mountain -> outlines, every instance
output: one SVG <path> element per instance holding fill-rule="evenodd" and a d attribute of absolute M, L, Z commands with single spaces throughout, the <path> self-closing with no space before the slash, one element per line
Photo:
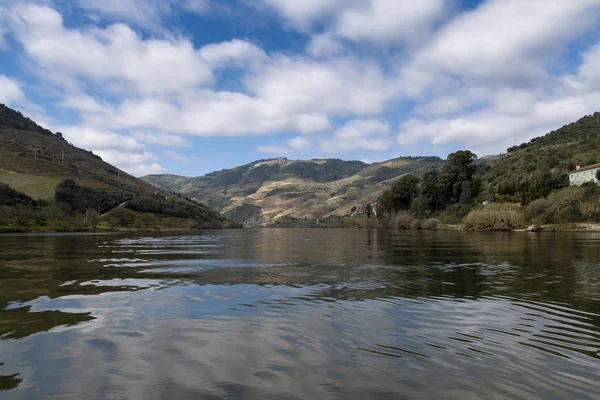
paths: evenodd
<path fill-rule="evenodd" d="M 574 170 L 578 166 L 585 166 L 600 162 L 600 112 L 591 115 L 585 116 L 577 121 L 562 127 L 543 136 L 537 137 L 526 143 L 509 148 L 504 156 L 490 160 L 488 169 L 483 176 L 484 181 L 487 187 L 501 194 L 511 195 L 523 192 L 531 192 L 533 186 L 539 184 L 541 180 L 553 179 L 546 191 L 568 186 L 568 178 L 566 174 Z M 536 197 L 536 192 L 529 195 Z"/>
<path fill-rule="evenodd" d="M 193 220 L 200 226 L 221 227 L 227 225 L 228 221 L 205 206 L 174 194 L 163 191 L 107 163 L 91 152 L 76 147 L 67 142 L 60 132 L 53 133 L 18 112 L 0 103 L 0 191 L 5 194 L 5 204 L 0 201 L 0 218 L 6 224 L 17 219 L 25 219 L 22 211 L 19 218 L 19 210 L 29 207 L 30 201 L 17 201 L 21 208 L 15 209 L 14 199 L 20 199 L 21 193 L 34 202 L 38 210 L 44 209 L 43 214 L 48 214 L 48 206 L 57 202 L 66 215 L 53 216 L 65 221 L 76 220 L 76 214 L 92 210 L 108 215 L 113 208 L 128 209 L 127 219 L 133 219 L 151 214 L 158 218 L 178 226 Z M 118 214 L 126 215 L 124 210 L 119 210 Z"/>
<path fill-rule="evenodd" d="M 440 167 L 444 162 L 438 157 L 401 157 L 380 163 L 368 164 L 358 161 L 345 161 L 334 159 L 292 160 L 281 158 L 261 160 L 231 169 L 224 170 L 193 178 L 174 175 L 151 175 L 140 178 L 145 181 L 165 190 L 177 192 L 203 203 L 230 218 L 247 226 L 267 225 L 278 219 L 285 217 L 313 220 L 334 215 L 347 215 L 364 211 L 364 205 L 374 203 L 394 179 L 406 174 L 413 173 L 419 174 L 430 168 Z"/>
<path fill-rule="evenodd" d="M 546 229 L 591 229 L 589 223 L 600 223 L 600 188 L 596 179 L 591 178 L 580 186 L 571 185 L 568 173 L 576 170 L 578 166 L 597 166 L 600 161 L 600 113 L 595 113 L 526 143 L 509 148 L 505 154 L 478 159 L 469 151 L 458 151 L 449 155 L 444 166 L 439 171 L 431 170 L 424 174 L 421 180 L 413 176 L 402 177 L 387 191 L 382 195 L 378 203 L 378 214 L 383 217 L 385 225 L 403 228 L 418 229 L 423 226 L 424 219 L 450 224 L 461 224 L 467 230 L 509 230 L 529 227 L 533 230 Z"/>

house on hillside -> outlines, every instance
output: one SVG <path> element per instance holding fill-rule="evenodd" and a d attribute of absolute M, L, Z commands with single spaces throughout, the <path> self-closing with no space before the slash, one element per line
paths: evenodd
<path fill-rule="evenodd" d="M 577 166 L 577 169 L 569 174 L 570 186 L 576 185 L 579 186 L 587 182 L 592 182 L 599 183 L 596 177 L 598 169 L 600 171 L 600 163 L 582 167 Z"/>

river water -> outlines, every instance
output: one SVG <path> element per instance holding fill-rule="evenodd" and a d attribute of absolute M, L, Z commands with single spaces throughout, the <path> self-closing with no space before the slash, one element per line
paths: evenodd
<path fill-rule="evenodd" d="M 39 235 L 0 235 L 0 399 L 505 399 L 600 399 L 600 234 L 421 232 L 271 229 L 203 232 L 191 234 Z"/>

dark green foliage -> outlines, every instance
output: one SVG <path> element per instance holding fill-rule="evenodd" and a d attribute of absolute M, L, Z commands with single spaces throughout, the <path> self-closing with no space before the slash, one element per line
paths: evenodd
<path fill-rule="evenodd" d="M 382 215 L 394 213 L 400 210 L 407 210 L 410 208 L 411 204 L 418 194 L 419 179 L 412 175 L 405 175 L 393 184 L 390 189 L 385 192 L 380 198 L 378 202 L 378 214 Z"/>
<path fill-rule="evenodd" d="M 600 168 L 596 173 L 596 178 L 600 183 Z"/>
<path fill-rule="evenodd" d="M 0 126 L 14 129 L 18 130 L 31 131 L 37 132 L 48 136 L 52 136 L 54 134 L 52 132 L 38 125 L 33 121 L 25 116 L 20 112 L 7 107 L 3 104 L 0 103 Z M 62 140 L 62 133 L 59 137 Z"/>
<path fill-rule="evenodd" d="M 330 182 L 345 178 L 354 175 L 364 168 L 366 164 L 359 161 L 344 161 L 337 159 L 328 159 L 321 163 L 309 162 L 298 162 L 292 163 L 283 167 L 281 172 L 285 174 L 293 174 L 303 178 L 307 178 L 319 183 Z"/>
<path fill-rule="evenodd" d="M 497 193 L 525 198 L 527 202 L 547 196 L 551 192 L 569 185 L 567 173 L 574 170 L 576 165 L 588 165 L 598 162 L 597 156 L 600 151 L 600 126 L 598 122 L 600 115 L 599 113 L 581 118 L 579 121 L 568 125 L 516 147 L 509 148 L 506 156 L 492 162 L 492 167 L 482 177 L 486 187 L 497 190 Z"/>
<path fill-rule="evenodd" d="M 130 211 L 121 207 L 114 210 L 110 213 L 110 218 L 114 219 L 113 223 L 116 225 L 125 226 L 131 226 L 136 219 L 136 215 Z"/>
<path fill-rule="evenodd" d="M 131 198 L 131 195 L 127 193 L 117 193 L 83 187 L 77 185 L 74 181 L 69 179 L 58 184 L 55 190 L 55 200 L 62 208 L 69 212 L 84 212 L 88 210 L 96 210 L 101 213 L 106 212 L 123 202 Z"/>
<path fill-rule="evenodd" d="M 166 198 L 163 196 L 143 196 L 134 199 L 128 202 L 125 207 L 132 210 L 147 213 L 157 214 L 165 216 L 180 218 L 193 219 L 202 222 L 212 221 L 215 217 L 210 210 L 205 206 L 198 203 L 181 198 Z M 221 217 L 220 221 L 225 220 Z"/>
<path fill-rule="evenodd" d="M 481 185 L 473 179 L 476 172 L 477 168 L 474 162 L 478 157 L 470 151 L 458 151 L 449 155 L 446 163 L 442 169 L 439 177 L 441 185 L 444 189 L 444 200 L 446 204 L 461 202 L 462 203 L 469 203 L 478 193 Z"/>
<path fill-rule="evenodd" d="M 429 212 L 434 212 L 439 210 L 445 206 L 446 198 L 443 185 L 441 184 L 440 171 L 436 169 L 431 169 L 426 171 L 422 179 L 420 195 L 421 198 L 420 203 L 420 208 Z M 419 214 L 424 216 L 424 213 Z"/>
<path fill-rule="evenodd" d="M 379 200 L 379 213 L 381 217 L 403 210 L 410 210 L 411 214 L 420 218 L 427 218 L 451 205 L 462 204 L 463 206 L 453 208 L 448 212 L 452 221 L 464 217 L 471 209 L 470 205 L 479 194 L 482 184 L 477 174 L 479 170 L 485 170 L 486 166 L 474 164 L 477 156 L 469 151 L 458 151 L 449 155 L 447 160 L 441 170 L 429 169 L 423 175 L 422 180 L 410 175 L 403 177 L 381 196 Z"/>
<path fill-rule="evenodd" d="M 0 183 L 0 205 L 11 207 L 18 206 L 25 206 L 32 207 L 36 205 L 36 202 L 31 198 L 23 193 L 17 191 L 13 189 L 9 186 L 3 183 Z"/>

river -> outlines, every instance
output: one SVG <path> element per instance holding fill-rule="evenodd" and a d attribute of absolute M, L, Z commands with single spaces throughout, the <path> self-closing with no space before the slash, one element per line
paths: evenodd
<path fill-rule="evenodd" d="M 0 235 L 0 399 L 501 399 L 600 398 L 600 233 L 547 233 L 398 232 L 369 230 L 267 229 L 199 232 L 194 234 Z"/>

